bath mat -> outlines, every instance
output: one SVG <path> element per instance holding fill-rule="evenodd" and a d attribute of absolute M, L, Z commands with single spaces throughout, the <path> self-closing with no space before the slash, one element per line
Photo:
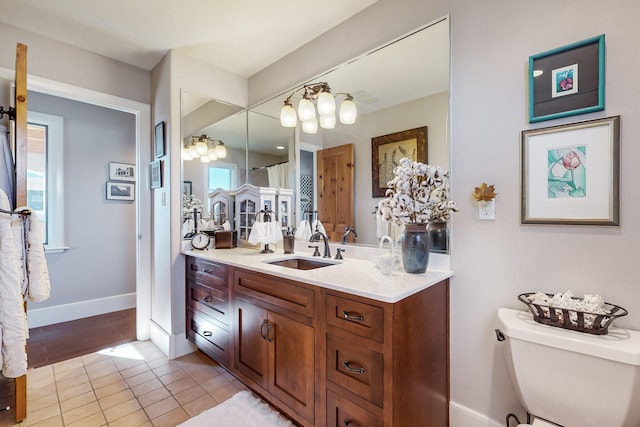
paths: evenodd
<path fill-rule="evenodd" d="M 179 425 L 178 427 L 245 427 L 249 426 L 256 427 L 293 427 L 293 424 L 283 416 L 268 405 L 256 397 L 250 392 L 245 390 L 237 393 L 227 400 L 214 407 L 207 410 Z"/>

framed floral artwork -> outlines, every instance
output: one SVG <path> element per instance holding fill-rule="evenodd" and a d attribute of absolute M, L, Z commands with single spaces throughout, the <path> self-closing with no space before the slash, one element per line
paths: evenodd
<path fill-rule="evenodd" d="M 372 197 L 384 197 L 387 187 L 387 183 L 394 178 L 394 169 L 400 164 L 400 160 L 405 157 L 413 161 L 418 161 L 427 164 L 427 126 L 425 126 L 376 137 L 371 139 L 372 145 Z"/>
<path fill-rule="evenodd" d="M 604 110 L 605 36 L 601 35 L 595 37 L 545 52 L 530 56 L 528 73 L 529 85 L 529 122 L 536 122 L 574 115 Z"/>
<path fill-rule="evenodd" d="M 586 225 L 619 225 L 619 200 L 620 116 L 605 118 L 525 131 L 521 133 L 522 176 L 521 180 L 522 188 L 521 220 L 522 224 L 563 224 Z"/>

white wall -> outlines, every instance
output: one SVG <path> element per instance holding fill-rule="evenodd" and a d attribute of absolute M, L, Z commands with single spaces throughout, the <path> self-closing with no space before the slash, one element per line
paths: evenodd
<path fill-rule="evenodd" d="M 630 313 L 615 324 L 640 330 L 640 289 L 637 285 L 637 258 L 640 221 L 636 213 L 640 208 L 634 184 L 639 181 L 640 170 L 632 163 L 640 154 L 635 135 L 640 134 L 640 107 L 637 101 L 640 88 L 637 75 L 640 64 L 636 43 L 640 36 L 640 28 L 635 21 L 640 14 L 640 4 L 634 0 L 599 3 L 584 0 L 568 2 L 545 0 L 525 3 L 500 0 L 477 2 L 459 0 L 425 2 L 421 0 L 380 0 L 367 10 L 250 79 L 250 99 L 255 102 L 307 79 L 361 52 L 448 13 L 451 21 L 452 71 L 452 102 L 451 125 L 453 197 L 462 209 L 453 219 L 452 258 L 455 275 L 451 282 L 451 376 L 452 426 L 502 426 L 508 412 L 517 412 L 523 421 L 524 416 L 506 373 L 493 331 L 496 310 L 502 306 L 524 309 L 516 298 L 519 293 L 538 289 L 550 292 L 571 289 L 577 294 L 597 291 L 607 300 L 624 306 Z M 526 129 L 621 114 L 621 227 L 520 225 L 520 132 Z M 606 111 L 531 125 L 527 124 L 526 71 L 528 56 L 594 36 L 606 33 Z M 483 181 L 496 186 L 496 221 L 479 221 L 472 193 Z M 275 91 L 266 94 L 265 86 Z"/>

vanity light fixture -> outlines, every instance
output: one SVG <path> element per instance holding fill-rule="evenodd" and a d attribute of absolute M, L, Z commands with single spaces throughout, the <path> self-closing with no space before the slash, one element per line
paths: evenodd
<path fill-rule="evenodd" d="M 214 140 L 203 134 L 199 136 L 192 136 L 190 141 L 184 143 L 182 151 L 182 158 L 185 160 L 191 160 L 199 158 L 202 163 L 207 163 L 222 158 L 226 158 L 227 154 L 226 148 L 223 142 L 219 140 Z"/>
<path fill-rule="evenodd" d="M 327 129 L 334 129 L 336 122 L 335 114 L 336 108 L 335 96 L 344 96 L 340 106 L 339 115 L 340 122 L 344 124 L 351 124 L 355 123 L 357 115 L 357 110 L 352 96 L 348 93 L 337 93 L 333 95 L 327 82 L 305 84 L 301 89 L 295 90 L 289 97 L 285 99 L 284 104 L 281 110 L 280 118 L 282 127 L 295 127 L 299 118 L 302 123 L 302 130 L 306 133 L 312 134 L 317 132 L 318 126 Z M 303 91 L 302 96 L 298 104 L 297 114 L 293 106 L 292 97 L 299 91 Z"/>

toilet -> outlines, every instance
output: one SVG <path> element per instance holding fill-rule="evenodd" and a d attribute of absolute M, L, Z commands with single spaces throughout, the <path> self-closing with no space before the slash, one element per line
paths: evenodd
<path fill-rule="evenodd" d="M 532 426 L 558 427 L 640 427 L 640 332 L 631 330 L 610 327 L 607 335 L 593 335 L 540 324 L 535 322 L 528 311 L 500 308 L 497 314 L 497 328 L 498 346 L 502 348 L 508 372 L 519 399 L 533 419 Z"/>

